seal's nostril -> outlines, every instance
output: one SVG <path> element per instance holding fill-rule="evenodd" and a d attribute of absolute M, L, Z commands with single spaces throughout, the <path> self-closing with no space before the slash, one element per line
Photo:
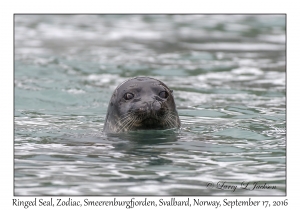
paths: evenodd
<path fill-rule="evenodd" d="M 158 101 L 154 101 L 152 104 L 153 110 L 156 110 L 157 111 L 161 109 L 161 105 Z"/>

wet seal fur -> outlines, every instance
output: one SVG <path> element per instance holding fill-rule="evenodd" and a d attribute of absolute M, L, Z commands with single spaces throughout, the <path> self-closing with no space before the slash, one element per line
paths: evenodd
<path fill-rule="evenodd" d="M 148 77 L 134 77 L 123 82 L 116 88 L 110 100 L 106 117 L 103 131 L 109 133 L 117 133 L 135 130 L 146 130 L 180 128 L 181 123 L 178 115 L 172 91 L 162 82 L 156 79 Z"/>

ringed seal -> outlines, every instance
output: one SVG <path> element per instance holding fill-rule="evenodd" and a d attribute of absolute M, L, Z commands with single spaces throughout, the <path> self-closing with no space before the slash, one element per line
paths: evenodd
<path fill-rule="evenodd" d="M 180 128 L 181 123 L 178 115 L 172 91 L 162 82 L 156 79 L 148 77 L 134 77 L 123 82 L 116 88 L 110 100 L 108 108 L 103 131 L 110 133 L 117 133 L 135 130 L 163 129 Z"/>

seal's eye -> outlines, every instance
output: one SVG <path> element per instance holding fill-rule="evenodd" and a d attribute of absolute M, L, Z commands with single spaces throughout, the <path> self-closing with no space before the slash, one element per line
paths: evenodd
<path fill-rule="evenodd" d="M 135 96 L 131 93 L 124 93 L 126 94 L 122 97 L 126 100 L 129 100 L 133 98 Z"/>
<path fill-rule="evenodd" d="M 165 98 L 165 100 L 168 96 L 168 92 L 164 91 L 161 91 L 159 94 L 159 95 L 161 98 Z"/>

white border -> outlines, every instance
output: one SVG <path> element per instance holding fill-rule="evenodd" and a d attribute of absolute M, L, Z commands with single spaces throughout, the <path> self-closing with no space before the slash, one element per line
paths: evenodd
<path fill-rule="evenodd" d="M 1 4 L 1 34 L 0 39 L 1 45 L 1 89 L 1 129 L 2 133 L 1 138 L 1 186 L 0 190 L 1 204 L 0 202 L 1 209 L 12 209 L 13 187 L 13 46 L 13 14 L 16 13 L 287 13 L 287 92 L 287 120 L 287 138 L 288 152 L 287 157 L 288 162 L 287 179 L 287 197 L 255 197 L 252 199 L 261 200 L 267 199 L 269 201 L 287 198 L 289 202 L 288 208 L 296 209 L 298 196 L 298 181 L 296 178 L 298 171 L 299 150 L 297 146 L 299 141 L 297 133 L 299 125 L 297 118 L 299 115 L 299 92 L 300 88 L 299 79 L 299 72 L 300 68 L 299 57 L 299 21 L 300 19 L 298 7 L 295 1 L 276 1 L 272 0 L 230 1 L 215 0 L 205 1 L 187 0 L 183 1 L 159 0 L 146 1 L 134 0 L 109 0 L 111 1 L 88 0 L 80 2 L 74 1 L 74 2 L 58 0 L 46 1 L 29 0 L 25 1 L 12 1 L 4 0 Z M 223 200 L 223 197 L 199 197 L 204 200 Z M 236 197 L 236 198 L 243 200 L 247 197 Z M 233 196 L 227 199 L 236 199 Z M 99 209 L 97 208 L 83 208 L 86 209 Z M 63 209 L 74 209 L 71 207 Z"/>

